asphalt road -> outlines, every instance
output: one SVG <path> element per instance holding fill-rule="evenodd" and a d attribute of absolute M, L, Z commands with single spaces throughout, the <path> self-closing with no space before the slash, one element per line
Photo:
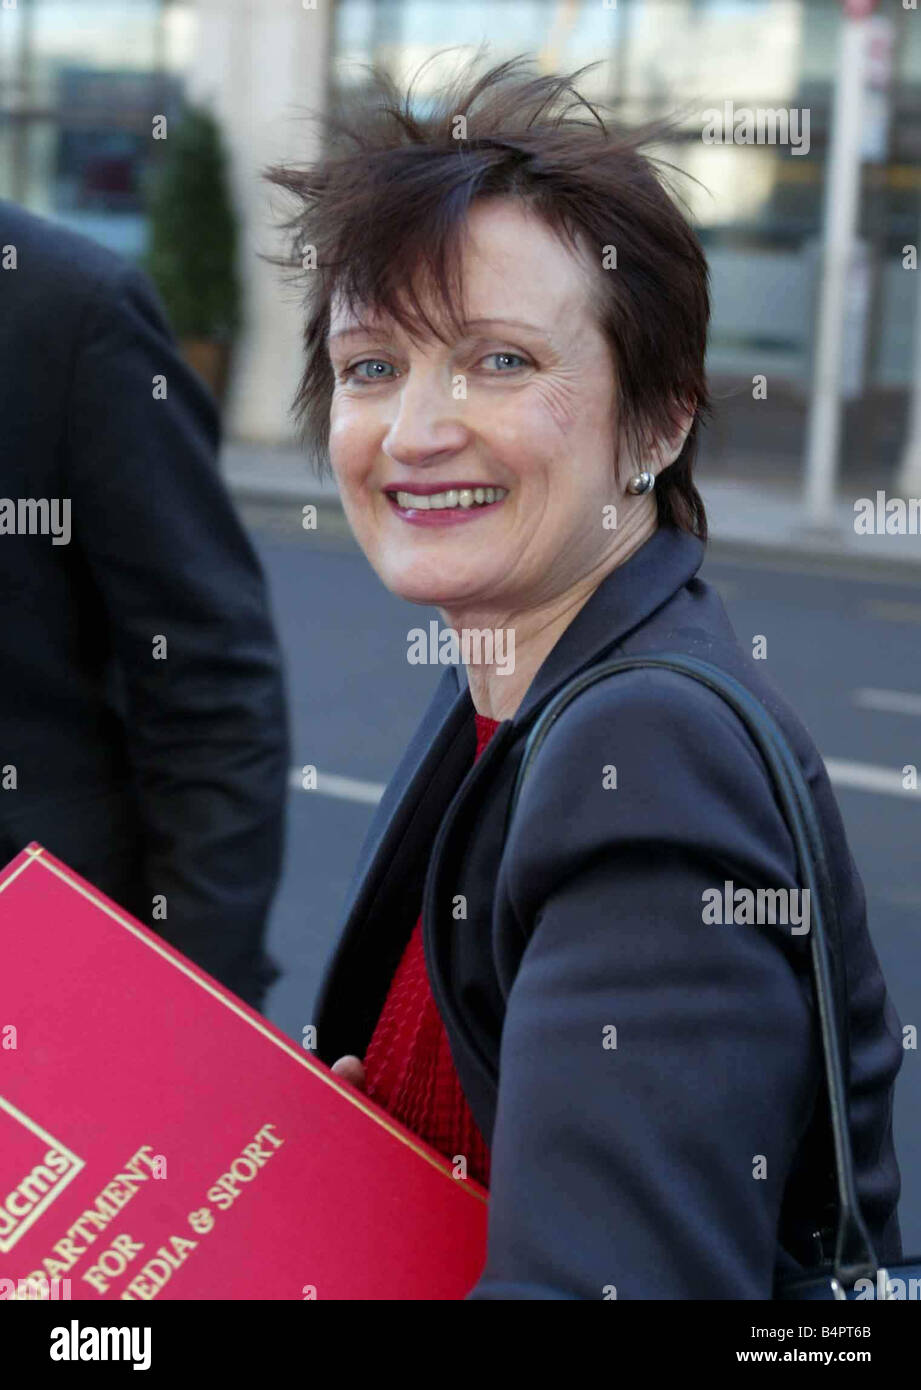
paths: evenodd
<path fill-rule="evenodd" d="M 296 769 L 311 763 L 328 779 L 325 789 L 306 792 L 291 786 L 287 862 L 272 918 L 268 944 L 287 973 L 273 988 L 266 1010 L 270 1018 L 297 1041 L 309 1023 L 322 968 L 338 934 L 341 907 L 360 845 L 372 815 L 375 790 L 390 777 L 439 676 L 440 667 L 411 666 L 401 658 L 409 627 L 424 625 L 435 613 L 402 602 L 383 590 L 336 513 L 322 513 L 317 532 L 302 530 L 299 506 L 249 503 L 242 510 L 265 567 L 287 662 Z M 709 554 L 700 573 L 719 589 L 741 640 L 766 637 L 766 670 L 809 727 L 832 775 L 852 850 L 866 889 L 872 934 L 901 1023 L 921 1025 L 921 792 L 902 792 L 900 770 L 909 763 L 921 770 L 921 575 L 898 569 L 869 577 L 808 559 L 770 560 L 722 551 Z M 921 1255 L 921 1068 L 918 1051 L 907 1050 L 897 1086 L 894 1124 L 903 1180 L 901 1217 L 906 1252 Z"/>

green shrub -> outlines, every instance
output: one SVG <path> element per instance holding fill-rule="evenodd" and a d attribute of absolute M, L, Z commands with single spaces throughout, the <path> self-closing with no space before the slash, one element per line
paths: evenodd
<path fill-rule="evenodd" d="M 150 239 L 144 266 L 156 285 L 177 337 L 230 340 L 240 325 L 240 289 L 236 266 L 238 224 L 231 197 L 226 157 L 217 120 L 205 109 L 186 107 L 178 125 L 169 127 L 162 156 L 151 180 L 149 199 Z"/>

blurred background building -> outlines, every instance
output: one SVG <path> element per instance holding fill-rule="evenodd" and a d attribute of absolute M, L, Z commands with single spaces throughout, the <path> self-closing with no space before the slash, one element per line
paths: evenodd
<path fill-rule="evenodd" d="M 292 443 L 288 409 L 297 373 L 299 348 L 296 304 L 257 253 L 275 250 L 269 193 L 258 172 L 272 158 L 310 157 L 315 136 L 305 114 L 326 104 L 332 92 L 361 87 L 363 63 L 380 62 L 400 78 L 440 48 L 488 42 L 494 59 L 529 51 L 548 69 L 600 61 L 581 83 L 586 94 L 610 102 L 628 121 L 677 109 L 684 117 L 680 136 L 661 154 L 694 177 L 676 184 L 691 206 L 713 269 L 714 317 L 709 366 L 718 406 L 705 446 L 705 468 L 715 477 L 739 473 L 795 482 L 802 469 L 811 388 L 830 125 L 842 13 L 837 0 L 411 0 L 0 0 L 0 194 L 68 223 L 134 259 L 144 256 L 151 236 L 150 175 L 170 144 L 151 133 L 155 116 L 177 121 L 186 101 L 212 110 L 228 157 L 243 300 L 226 405 L 229 432 L 237 439 L 278 447 Z M 921 15 L 892 0 L 877 6 L 872 82 L 864 115 L 858 241 L 849 283 L 841 383 L 844 402 L 842 476 L 861 491 L 895 480 L 905 440 L 915 357 L 913 346 L 917 295 L 903 265 L 903 247 L 917 242 L 921 183 Z M 808 152 L 777 144 L 703 144 L 700 113 L 729 101 L 746 108 L 808 108 L 810 119 Z M 754 373 L 767 374 L 769 395 L 756 412 L 750 409 Z M 417 87 L 421 107 L 439 79 L 434 66 Z"/>

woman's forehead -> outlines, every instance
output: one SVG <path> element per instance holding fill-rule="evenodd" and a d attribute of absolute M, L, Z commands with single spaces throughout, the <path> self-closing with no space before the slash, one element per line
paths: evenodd
<path fill-rule="evenodd" d="M 347 345 L 349 338 L 380 333 L 407 334 L 424 340 L 437 335 L 444 341 L 453 341 L 459 338 L 518 330 L 552 340 L 559 336 L 567 323 L 571 325 L 591 315 L 591 299 L 584 278 L 578 275 L 571 278 L 551 277 L 552 283 L 536 286 L 528 276 L 495 280 L 473 274 L 466 277 L 464 299 L 452 321 L 448 307 L 433 295 L 420 297 L 426 320 L 405 299 L 401 306 L 402 320 L 382 306 L 350 305 L 340 296 L 334 296 L 331 301 L 328 341 Z"/>
<path fill-rule="evenodd" d="M 558 231 L 518 199 L 492 198 L 474 202 L 450 251 L 446 285 L 439 287 L 425 264 L 401 267 L 402 279 L 392 285 L 388 304 L 368 305 L 347 292 L 348 277 L 333 289 L 330 301 L 330 339 L 351 332 L 401 331 L 424 339 L 434 335 L 448 341 L 463 335 L 467 325 L 501 318 L 511 325 L 528 325 L 545 335 L 560 331 L 562 324 L 582 310 L 589 314 L 596 288 L 591 281 L 591 260 L 584 247 L 571 245 Z"/>

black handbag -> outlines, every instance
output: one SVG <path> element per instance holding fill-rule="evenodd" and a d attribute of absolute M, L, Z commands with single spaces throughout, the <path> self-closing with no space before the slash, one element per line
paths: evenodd
<path fill-rule="evenodd" d="M 847 994 L 843 942 L 821 828 L 812 797 L 798 762 L 780 727 L 759 700 L 734 678 L 709 663 L 675 652 L 610 659 L 576 676 L 555 695 L 537 719 L 529 735 L 514 786 L 506 824 L 508 828 L 524 784 L 543 743 L 556 720 L 583 690 L 622 671 L 656 667 L 687 675 L 711 689 L 731 707 L 743 723 L 762 756 L 795 845 L 801 885 L 809 890 L 811 913 L 811 970 L 820 1027 L 833 1147 L 837 1214 L 826 1234 L 834 1234 L 833 1257 L 775 1286 L 774 1299 L 820 1300 L 921 1298 L 921 1256 L 915 1256 L 887 1269 L 881 1268 L 859 1207 L 854 1176 L 845 1079 L 848 1073 Z"/>

